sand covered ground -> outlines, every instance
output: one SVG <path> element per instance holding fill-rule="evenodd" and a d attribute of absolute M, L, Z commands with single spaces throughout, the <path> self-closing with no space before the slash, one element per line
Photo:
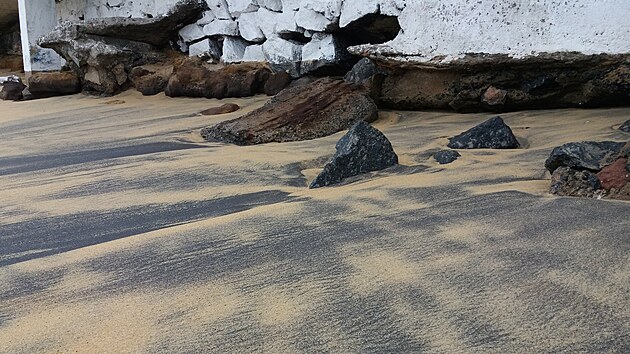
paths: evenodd
<path fill-rule="evenodd" d="M 463 151 L 459 161 L 441 167 L 429 155 L 447 144 L 448 139 L 493 115 L 428 112 L 382 112 L 375 125 L 387 135 L 400 157 L 400 166 L 352 180 L 342 186 L 309 190 L 306 185 L 317 175 L 342 133 L 315 141 L 242 147 L 203 142 L 198 129 L 252 110 L 266 102 L 266 96 L 242 100 L 169 99 L 163 96 L 145 97 L 129 92 L 110 98 L 74 96 L 23 102 L 0 102 L 0 353 L 139 352 L 296 352 L 559 353 L 630 352 L 630 203 L 548 196 L 549 177 L 542 164 L 554 146 L 581 140 L 629 140 L 615 128 L 630 117 L 630 109 L 530 111 L 502 115 L 522 143 L 523 149 Z M 216 117 L 199 116 L 196 112 L 228 102 L 239 103 L 243 110 Z"/>

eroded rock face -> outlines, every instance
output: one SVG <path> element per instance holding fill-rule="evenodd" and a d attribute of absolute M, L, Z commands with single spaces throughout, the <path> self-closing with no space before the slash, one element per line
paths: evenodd
<path fill-rule="evenodd" d="M 627 55 L 586 55 L 560 53 L 528 59 L 517 60 L 496 56 L 495 61 L 489 60 L 476 62 L 475 58 L 438 68 L 408 65 L 381 60 L 381 65 L 392 68 L 388 77 L 384 80 L 378 103 L 385 107 L 396 109 L 451 109 L 460 112 L 497 111 L 511 111 L 527 109 L 561 108 L 572 107 L 594 107 L 626 105 L 630 103 L 630 68 Z"/>
<path fill-rule="evenodd" d="M 81 91 L 81 85 L 78 77 L 72 72 L 37 72 L 32 74 L 28 81 L 30 93 L 36 96 L 60 95 L 73 94 Z"/>
<path fill-rule="evenodd" d="M 460 153 L 454 150 L 442 150 L 433 154 L 434 159 L 440 164 L 449 164 L 455 161 L 460 157 L 461 157 Z"/>
<path fill-rule="evenodd" d="M 619 128 L 619 130 L 624 131 L 622 132 L 630 133 L 630 120 L 628 120 L 622 124 Z"/>
<path fill-rule="evenodd" d="M 568 143 L 554 149 L 545 163 L 545 167 L 552 173 L 559 167 L 569 167 L 576 170 L 588 170 L 596 172 L 600 171 L 603 167 L 613 162 L 622 150 L 624 143 L 608 141 L 602 142 L 584 142 Z"/>
<path fill-rule="evenodd" d="M 212 141 L 218 141 L 242 145 L 249 145 L 273 142 L 287 142 L 313 139 L 329 135 L 349 128 L 357 121 L 374 121 L 377 117 L 377 106 L 365 91 L 342 81 L 324 78 L 310 84 L 287 88 L 275 96 L 264 106 L 240 118 L 220 123 L 214 126 L 202 130 L 202 136 L 206 139 Z"/>
<path fill-rule="evenodd" d="M 448 147 L 455 149 L 515 149 L 521 146 L 508 125 L 506 125 L 502 118 L 497 116 L 488 120 L 481 124 L 457 136 L 451 138 Z"/>
<path fill-rule="evenodd" d="M 398 157 L 394 151 L 390 142 L 380 131 L 374 128 L 364 121 L 359 121 L 336 143 L 336 152 L 332 159 L 325 165 L 323 170 L 315 179 L 311 184 L 309 188 L 317 188 L 339 183 L 345 178 L 369 172 L 381 170 L 392 166 L 398 164 Z"/>

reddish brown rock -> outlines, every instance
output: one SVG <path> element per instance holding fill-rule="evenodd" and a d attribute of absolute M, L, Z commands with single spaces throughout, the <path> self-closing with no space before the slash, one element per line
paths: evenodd
<path fill-rule="evenodd" d="M 483 96 L 482 101 L 486 106 L 493 107 L 500 106 L 504 105 L 506 101 L 507 91 L 499 89 L 491 85 L 485 92 Z"/>
<path fill-rule="evenodd" d="M 81 90 L 81 85 L 78 76 L 72 72 L 38 72 L 33 74 L 28 80 L 29 88 L 30 93 L 36 96 L 41 96 L 62 95 L 79 93 Z"/>
<path fill-rule="evenodd" d="M 259 65 L 251 64 L 247 64 L 229 65 L 218 69 L 213 68 L 198 60 L 191 59 L 186 61 L 176 68 L 174 74 L 171 76 L 165 89 L 165 94 L 170 97 L 177 97 L 181 96 L 188 97 L 222 98 L 235 97 L 247 97 L 264 92 L 264 86 L 270 75 L 270 70 Z"/>
<path fill-rule="evenodd" d="M 221 106 L 215 107 L 210 108 L 200 112 L 200 114 L 205 115 L 217 115 L 231 113 L 239 110 L 240 106 L 236 104 L 232 103 L 228 103 Z"/>
<path fill-rule="evenodd" d="M 630 182 L 630 173 L 627 169 L 627 164 L 628 160 L 625 158 L 619 158 L 614 163 L 603 168 L 597 175 L 601 182 L 603 189 L 609 190 L 613 188 L 618 189 L 623 188 L 626 184 Z"/>
<path fill-rule="evenodd" d="M 273 142 L 283 142 L 307 140 L 326 136 L 349 128 L 358 121 L 362 120 L 370 122 L 377 118 L 377 107 L 364 88 L 349 84 L 343 81 L 324 78 L 310 84 L 285 89 L 275 96 L 264 106 L 240 118 L 220 123 L 214 126 L 202 130 L 202 136 L 206 139 L 212 141 L 219 141 L 241 145 L 249 145 Z"/>

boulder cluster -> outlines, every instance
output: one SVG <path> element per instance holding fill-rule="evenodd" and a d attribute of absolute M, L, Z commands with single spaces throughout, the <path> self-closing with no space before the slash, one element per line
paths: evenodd
<path fill-rule="evenodd" d="M 372 1 L 329 0 L 325 1 L 299 0 L 207 0 L 209 10 L 205 11 L 199 20 L 182 28 L 179 32 L 179 44 L 181 49 L 188 51 L 190 55 L 201 55 L 224 63 L 243 62 L 268 62 L 275 69 L 289 72 L 295 78 L 344 61 L 348 56 L 346 46 L 363 42 L 360 33 L 353 33 L 353 25 L 365 17 L 377 15 L 397 17 L 405 6 L 405 1 L 396 0 Z M 394 30 L 394 36 L 399 30 L 396 22 Z"/>
<path fill-rule="evenodd" d="M 609 141 L 599 142 L 578 142 L 565 144 L 554 149 L 545 163 L 545 167 L 552 175 L 550 193 L 563 196 L 590 197 L 630 200 L 630 164 L 628 159 L 630 155 L 630 142 L 622 143 Z"/>

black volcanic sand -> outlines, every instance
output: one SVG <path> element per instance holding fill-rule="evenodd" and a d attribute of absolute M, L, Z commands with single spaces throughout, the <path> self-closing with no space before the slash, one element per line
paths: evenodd
<path fill-rule="evenodd" d="M 402 165 L 348 180 L 340 186 L 308 190 L 307 186 L 334 151 L 334 144 L 343 133 L 314 141 L 242 147 L 202 142 L 198 128 L 240 116 L 263 104 L 265 97 L 234 101 L 244 109 L 218 117 L 201 117 L 195 113 L 217 102 L 124 94 L 113 100 L 81 96 L 61 97 L 29 102 L 0 102 L 0 333 L 0 353 L 63 352 L 406 352 L 455 353 L 630 352 L 630 203 L 548 196 L 549 176 L 542 164 L 553 147 L 571 141 L 625 139 L 615 127 L 626 120 L 630 109 L 535 111 L 502 115 L 523 146 L 515 150 L 465 150 L 454 164 L 440 165 L 430 156 L 447 145 L 449 138 L 491 117 L 483 114 L 465 115 L 419 112 L 383 112 L 375 124 L 391 141 Z"/>

